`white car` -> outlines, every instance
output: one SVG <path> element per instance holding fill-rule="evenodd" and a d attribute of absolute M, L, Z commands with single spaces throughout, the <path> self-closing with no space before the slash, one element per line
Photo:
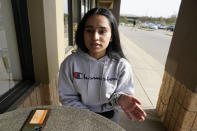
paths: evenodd
<path fill-rule="evenodd" d="M 120 22 L 119 25 L 124 26 L 125 24 L 126 23 Z"/>
<path fill-rule="evenodd" d="M 158 29 L 166 29 L 167 27 L 167 26 L 163 24 L 159 24 L 158 27 Z"/>
<path fill-rule="evenodd" d="M 158 26 L 152 23 L 150 23 L 148 24 L 150 29 L 152 29 L 157 30 L 158 28 Z"/>
<path fill-rule="evenodd" d="M 140 27 L 144 28 L 148 28 L 150 26 L 146 23 L 142 23 L 141 25 L 140 23 Z"/>

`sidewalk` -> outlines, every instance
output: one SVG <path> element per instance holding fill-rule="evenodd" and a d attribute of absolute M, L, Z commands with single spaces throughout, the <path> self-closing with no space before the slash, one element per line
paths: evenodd
<path fill-rule="evenodd" d="M 164 66 L 162 65 L 158 62 L 151 56 L 145 52 L 131 41 L 122 33 L 120 31 L 120 37 L 122 45 L 123 50 L 132 67 L 133 71 L 134 78 L 135 96 L 137 98 L 141 101 L 142 105 L 141 107 L 145 110 L 148 116 L 147 117 L 145 121 L 141 122 L 133 121 L 135 122 L 130 122 L 126 116 L 122 111 L 120 114 L 120 125 L 128 131 L 165 131 L 165 129 L 161 123 L 155 112 L 159 91 L 161 86 L 164 69 Z"/>

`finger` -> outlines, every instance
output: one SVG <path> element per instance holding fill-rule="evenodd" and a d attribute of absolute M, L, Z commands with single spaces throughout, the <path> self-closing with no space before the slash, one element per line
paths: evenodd
<path fill-rule="evenodd" d="M 139 113 L 145 117 L 148 115 L 144 112 L 144 110 L 140 108 L 140 107 L 136 105 L 135 111 L 136 109 L 138 113 L 139 112 L 141 112 Z"/>
<path fill-rule="evenodd" d="M 136 120 L 141 121 L 145 120 L 145 117 L 141 114 L 142 113 L 137 110 L 135 110 L 132 112 L 131 113 L 135 118 Z"/>
<path fill-rule="evenodd" d="M 137 121 L 144 121 L 146 119 L 142 116 L 139 117 L 135 119 L 139 120 Z"/>
<path fill-rule="evenodd" d="M 133 121 L 133 120 L 129 112 L 124 111 L 127 116 L 129 119 L 129 120 Z"/>
<path fill-rule="evenodd" d="M 140 113 L 140 116 L 145 117 L 146 117 L 146 113 L 142 110 L 136 110 L 136 113 L 137 111 L 139 115 Z"/>
<path fill-rule="evenodd" d="M 145 120 L 144 116 L 142 116 L 142 114 L 136 110 L 132 112 L 131 111 L 132 115 L 137 119 L 135 120 L 141 121 Z"/>
<path fill-rule="evenodd" d="M 141 105 L 141 103 L 137 98 L 133 97 L 132 100 L 133 102 L 138 104 Z"/>

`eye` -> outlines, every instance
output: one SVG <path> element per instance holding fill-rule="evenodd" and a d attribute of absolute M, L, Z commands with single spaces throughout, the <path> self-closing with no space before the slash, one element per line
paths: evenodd
<path fill-rule="evenodd" d="M 90 29 L 85 29 L 85 32 L 88 33 L 92 33 L 94 31 Z"/>
<path fill-rule="evenodd" d="M 103 34 L 107 31 L 104 30 L 99 30 L 99 34 Z"/>

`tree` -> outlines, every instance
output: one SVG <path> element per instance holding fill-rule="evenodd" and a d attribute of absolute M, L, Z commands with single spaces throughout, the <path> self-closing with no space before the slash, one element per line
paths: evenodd
<path fill-rule="evenodd" d="M 128 23 L 127 18 L 125 17 L 120 17 L 120 21 L 119 19 L 120 22 Z"/>
<path fill-rule="evenodd" d="M 172 15 L 170 16 L 172 17 L 168 18 L 167 22 L 168 20 L 168 23 L 172 23 L 170 24 L 176 23 L 177 15 Z"/>

